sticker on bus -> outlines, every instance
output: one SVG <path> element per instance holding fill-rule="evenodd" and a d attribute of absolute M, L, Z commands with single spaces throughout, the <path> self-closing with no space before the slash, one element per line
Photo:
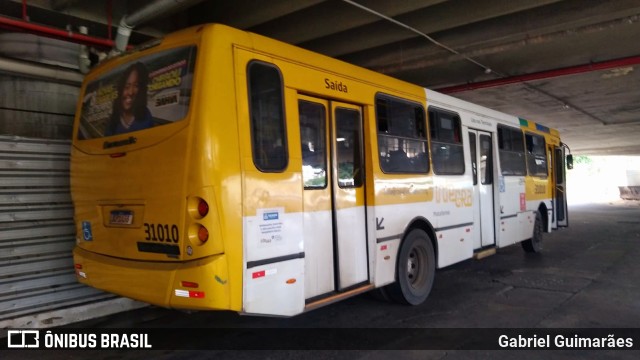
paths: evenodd
<path fill-rule="evenodd" d="M 82 227 L 83 239 L 86 241 L 91 241 L 93 240 L 91 227 L 91 223 L 88 221 L 83 221 L 82 223 Z"/>

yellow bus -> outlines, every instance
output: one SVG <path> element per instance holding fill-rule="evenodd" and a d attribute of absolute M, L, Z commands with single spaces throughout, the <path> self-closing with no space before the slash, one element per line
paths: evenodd
<path fill-rule="evenodd" d="M 522 241 L 526 251 L 540 251 L 541 234 L 567 224 L 563 182 L 556 180 L 564 171 L 564 148 L 556 131 L 305 50 L 258 35 L 215 24 L 189 28 L 101 64 L 86 76 L 78 103 L 71 159 L 71 184 L 77 230 L 74 265 L 79 282 L 144 302 L 172 308 L 231 310 L 246 314 L 291 316 L 374 289 L 398 302 L 415 305 L 423 302 L 431 290 L 436 269 L 494 252 L 498 248 Z"/>

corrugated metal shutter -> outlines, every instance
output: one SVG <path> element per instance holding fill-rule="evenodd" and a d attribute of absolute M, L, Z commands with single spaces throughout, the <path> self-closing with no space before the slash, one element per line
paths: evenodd
<path fill-rule="evenodd" d="M 73 219 L 73 211 L 69 189 L 69 164 L 70 142 L 66 141 L 0 136 L 0 320 L 116 298 L 114 296 L 77 283 L 74 272 L 71 252 L 75 243 L 75 229 Z"/>

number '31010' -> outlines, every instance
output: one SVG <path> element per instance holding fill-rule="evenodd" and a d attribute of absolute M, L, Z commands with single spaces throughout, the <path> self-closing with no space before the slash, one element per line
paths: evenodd
<path fill-rule="evenodd" d="M 179 230 L 176 224 L 171 225 L 167 224 L 154 224 L 144 223 L 145 233 L 145 240 L 154 241 L 166 242 L 170 242 L 179 243 Z"/>

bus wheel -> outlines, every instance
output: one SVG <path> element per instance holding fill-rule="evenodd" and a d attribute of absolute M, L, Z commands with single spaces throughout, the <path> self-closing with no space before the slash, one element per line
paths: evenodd
<path fill-rule="evenodd" d="M 536 211 L 535 220 L 532 238 L 521 242 L 523 249 L 528 253 L 538 253 L 542 251 L 543 229 L 543 223 L 541 213 L 538 211 Z"/>
<path fill-rule="evenodd" d="M 435 273 L 435 258 L 433 246 L 429 236 L 426 232 L 420 229 L 414 229 L 406 236 L 401 247 L 397 264 L 397 281 L 388 286 L 389 294 L 396 301 L 400 303 L 412 305 L 418 305 L 425 301 L 430 292 L 433 285 Z"/>

